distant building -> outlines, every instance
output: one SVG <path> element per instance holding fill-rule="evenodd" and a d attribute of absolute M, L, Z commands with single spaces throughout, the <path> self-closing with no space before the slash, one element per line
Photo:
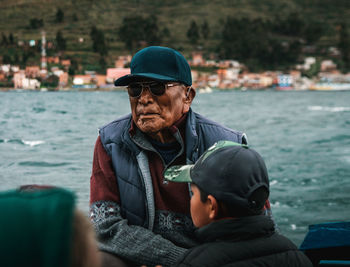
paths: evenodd
<path fill-rule="evenodd" d="M 277 76 L 277 89 L 282 90 L 289 90 L 293 88 L 294 79 L 293 78 L 290 74 L 281 74 Z"/>
<path fill-rule="evenodd" d="M 60 62 L 62 66 L 66 68 L 67 69 L 70 67 L 71 63 L 72 62 L 68 59 L 63 59 L 65 60 L 61 60 L 61 62 Z"/>
<path fill-rule="evenodd" d="M 33 90 L 41 88 L 40 87 L 40 82 L 36 79 L 26 78 L 26 76 L 25 71 L 22 70 L 14 74 L 13 80 L 14 82 L 14 88 L 17 89 L 29 89 Z"/>
<path fill-rule="evenodd" d="M 203 58 L 203 53 L 201 52 L 193 52 L 192 54 L 192 58 L 191 65 L 194 66 L 203 66 L 205 64 L 205 60 Z"/>
<path fill-rule="evenodd" d="M 226 76 L 225 78 L 227 79 L 234 80 L 238 79 L 238 76 L 240 72 L 240 69 L 238 68 L 229 68 L 227 69 L 226 70 Z"/>
<path fill-rule="evenodd" d="M 341 54 L 340 50 L 336 47 L 329 47 L 328 51 L 330 56 L 335 57 L 339 57 Z"/>
<path fill-rule="evenodd" d="M 117 60 L 115 62 L 115 68 L 125 68 L 125 66 L 129 64 L 131 61 L 132 57 L 131 55 L 127 55 L 125 56 L 119 56 Z"/>
<path fill-rule="evenodd" d="M 304 61 L 304 64 L 298 65 L 295 67 L 299 70 L 308 70 L 310 69 L 312 65 L 316 63 L 316 58 L 314 57 L 306 57 Z"/>
<path fill-rule="evenodd" d="M 10 72 L 11 66 L 8 64 L 4 65 L 1 65 L 0 67 L 0 71 L 4 72 L 2 73 L 6 73 Z"/>
<path fill-rule="evenodd" d="M 7 80 L 6 76 L 4 75 L 6 74 L 0 71 L 0 81 L 4 81 Z"/>
<path fill-rule="evenodd" d="M 20 69 L 20 67 L 18 66 L 11 66 L 11 71 L 14 73 L 18 72 Z"/>
<path fill-rule="evenodd" d="M 241 68 L 241 66 L 239 62 L 235 60 L 222 60 L 218 63 L 218 67 L 221 68 Z"/>
<path fill-rule="evenodd" d="M 207 65 L 205 66 L 211 67 L 215 67 L 217 64 L 218 63 L 214 60 L 207 60 L 205 64 Z"/>
<path fill-rule="evenodd" d="M 47 63 L 52 64 L 59 64 L 60 60 L 58 56 L 54 56 L 56 57 L 47 57 Z"/>
<path fill-rule="evenodd" d="M 40 76 L 40 67 L 38 66 L 27 66 L 25 69 L 25 76 L 29 78 L 35 78 Z"/>
<path fill-rule="evenodd" d="M 59 80 L 59 88 L 63 88 L 67 86 L 68 84 L 68 77 L 69 77 L 67 72 L 62 72 L 62 74 L 61 72 L 59 76 L 58 74 Z"/>
<path fill-rule="evenodd" d="M 106 82 L 108 83 L 112 83 L 117 79 L 125 75 L 130 74 L 130 68 L 108 68 L 107 71 L 106 78 Z"/>
<path fill-rule="evenodd" d="M 25 73 L 25 71 L 24 70 L 20 70 L 20 71 L 14 74 L 13 80 L 14 84 L 14 88 L 17 89 L 22 88 L 23 80 L 24 79 L 26 78 Z"/>
<path fill-rule="evenodd" d="M 92 79 L 91 75 L 74 75 L 73 81 L 73 85 L 79 85 L 90 84 L 92 83 Z"/>
<path fill-rule="evenodd" d="M 289 71 L 289 73 L 292 77 L 294 81 L 295 80 L 301 78 L 301 72 L 296 70 L 291 70 L 293 71 Z"/>
<path fill-rule="evenodd" d="M 104 87 L 106 84 L 106 75 L 95 75 L 94 80 L 94 81 L 98 88 L 99 87 Z"/>
<path fill-rule="evenodd" d="M 226 77 L 227 69 L 223 68 L 221 68 L 217 70 L 217 74 L 219 79 L 222 80 L 226 79 Z"/>
<path fill-rule="evenodd" d="M 272 87 L 274 80 L 274 76 L 273 74 L 269 72 L 266 72 L 259 75 L 260 80 L 259 78 L 259 87 L 262 88 L 268 88 Z"/>
<path fill-rule="evenodd" d="M 321 68 L 320 68 L 322 72 L 331 71 L 336 70 L 337 69 L 337 65 L 331 60 L 325 60 L 321 62 Z"/>

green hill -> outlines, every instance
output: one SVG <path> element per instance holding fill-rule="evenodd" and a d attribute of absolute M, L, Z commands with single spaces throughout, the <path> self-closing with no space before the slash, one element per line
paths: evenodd
<path fill-rule="evenodd" d="M 259 25 L 245 29 L 255 34 L 256 27 L 262 27 L 259 31 L 261 37 L 265 32 L 269 37 L 282 43 L 302 39 L 301 45 L 305 46 L 309 45 L 306 39 L 314 32 L 322 28 L 320 35 L 309 44 L 317 47 L 316 53 L 324 53 L 324 49 L 333 46 L 337 46 L 339 38 L 339 25 L 343 23 L 349 25 L 350 19 L 350 1 L 345 0 L 200 0 L 189 1 L 182 0 L 106 0 L 102 1 L 82 0 L 78 1 L 68 0 L 55 1 L 51 0 L 12 0 L 10 1 L 0 1 L 0 34 L 8 38 L 11 34 L 15 42 L 41 38 L 41 31 L 45 30 L 47 40 L 55 42 L 57 32 L 61 31 L 62 35 L 66 41 L 66 47 L 63 52 L 63 56 L 74 59 L 79 65 L 94 67 L 95 65 L 104 64 L 98 54 L 92 51 L 91 30 L 94 26 L 103 33 L 108 49 L 108 56 L 103 57 L 107 66 L 113 65 L 113 60 L 119 55 L 132 52 L 146 42 L 138 42 L 134 48 L 127 47 L 118 33 L 124 19 L 133 16 L 134 21 L 142 17 L 146 20 L 152 15 L 156 16 L 156 25 L 162 42 L 155 40 L 153 44 L 167 45 L 178 49 L 188 56 L 193 49 L 201 48 L 206 55 L 215 54 L 220 54 L 224 26 L 230 28 L 227 18 L 234 20 L 245 20 L 246 24 Z M 283 25 L 287 25 L 293 31 L 293 22 L 287 24 L 286 19 L 294 16 L 299 19 L 295 25 L 302 21 L 301 27 L 305 28 L 308 24 L 316 26 L 314 31 L 300 33 L 294 35 L 284 31 Z M 188 37 L 187 33 L 193 20 L 199 28 L 199 38 L 195 39 L 195 43 Z M 0 48 L 0 55 L 4 55 L 8 52 L 13 57 L 21 58 L 22 54 L 2 44 Z M 206 39 L 201 35 L 200 28 L 206 21 L 209 28 L 209 34 Z M 231 32 L 239 35 L 231 37 L 235 40 L 242 38 L 248 33 L 242 31 Z M 34 51 L 29 57 L 29 62 L 39 57 L 38 51 Z M 132 33 L 134 29 L 141 25 L 133 25 L 126 33 Z M 63 12 L 61 19 L 56 16 L 59 9 Z M 232 54 L 225 50 L 220 57 Z M 48 49 L 48 54 L 53 54 L 57 51 Z M 272 46 L 273 42 L 268 42 L 266 46 Z M 79 42 L 79 38 L 83 38 L 84 42 Z M 252 35 L 248 41 L 255 37 Z M 140 19 L 140 24 L 145 23 Z M 281 25 L 279 30 L 276 25 Z"/>

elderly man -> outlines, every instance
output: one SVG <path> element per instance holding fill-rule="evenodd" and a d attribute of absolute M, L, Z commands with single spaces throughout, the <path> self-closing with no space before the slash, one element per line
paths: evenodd
<path fill-rule="evenodd" d="M 100 250 L 114 255 L 128 264 L 132 264 L 153 266 L 157 264 L 168 266 L 174 264 L 188 249 L 196 244 L 193 233 L 194 228 L 190 215 L 190 195 L 188 185 L 164 181 L 163 171 L 170 166 L 194 163 L 206 149 L 219 140 L 229 140 L 240 143 L 246 143 L 245 135 L 211 121 L 192 111 L 190 107 L 196 93 L 192 87 L 191 70 L 185 58 L 177 51 L 170 48 L 153 46 L 141 50 L 134 55 L 131 64 L 131 74 L 122 77 L 115 81 L 115 86 L 127 86 L 131 109 L 131 113 L 112 122 L 101 128 L 96 142 L 92 169 L 90 202 L 91 216 L 98 235 Z"/>

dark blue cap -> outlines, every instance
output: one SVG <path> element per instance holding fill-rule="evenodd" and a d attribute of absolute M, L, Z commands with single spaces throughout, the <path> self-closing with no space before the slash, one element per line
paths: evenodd
<path fill-rule="evenodd" d="M 175 50 L 170 48 L 158 46 L 150 46 L 137 52 L 132 59 L 130 68 L 132 73 L 121 77 L 114 82 L 115 86 L 126 86 L 132 82 L 142 78 L 149 78 L 155 80 L 167 82 L 168 81 L 173 81 L 182 83 L 186 85 L 192 85 L 191 70 L 188 63 L 182 54 Z"/>
<path fill-rule="evenodd" d="M 176 182 L 191 182 L 195 184 L 202 190 L 208 194 L 213 195 L 216 199 L 253 214 L 261 212 L 260 204 L 264 204 L 268 196 L 269 190 L 269 180 L 267 170 L 263 158 L 254 150 L 243 144 L 239 144 L 231 141 L 219 141 L 205 151 L 194 165 L 173 166 L 165 171 L 164 176 L 166 180 Z M 251 197 L 254 192 L 261 187 L 267 194 L 263 194 L 264 199 L 258 203 L 252 202 Z"/>

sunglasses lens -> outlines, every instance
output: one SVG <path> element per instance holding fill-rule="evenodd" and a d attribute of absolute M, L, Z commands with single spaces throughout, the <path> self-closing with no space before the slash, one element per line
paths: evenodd
<path fill-rule="evenodd" d="M 166 85 L 162 83 L 156 82 L 158 83 L 153 83 L 149 85 L 150 90 L 152 94 L 156 96 L 160 96 L 164 94 L 165 93 Z"/>
<path fill-rule="evenodd" d="M 141 84 L 137 83 L 133 83 L 131 84 L 127 87 L 128 93 L 131 97 L 137 97 L 141 95 L 142 89 L 143 88 Z"/>
<path fill-rule="evenodd" d="M 131 84 L 127 87 L 128 93 L 130 96 L 131 97 L 139 97 L 142 93 L 143 87 L 148 87 L 151 93 L 156 96 L 160 96 L 164 94 L 166 89 L 166 85 L 162 83 L 158 82 L 153 82 L 151 83 L 145 84 L 137 83 L 133 83 Z"/>

